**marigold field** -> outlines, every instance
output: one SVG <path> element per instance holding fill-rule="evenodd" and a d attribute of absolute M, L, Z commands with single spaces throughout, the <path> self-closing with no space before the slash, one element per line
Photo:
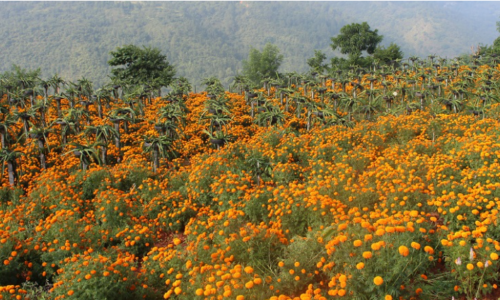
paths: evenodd
<path fill-rule="evenodd" d="M 500 77 L 498 66 L 448 67 L 423 66 L 385 74 L 363 74 L 348 81 L 327 77 L 291 82 L 286 87 L 269 84 L 263 89 L 244 92 L 170 94 L 164 97 L 109 98 L 106 104 L 83 96 L 72 99 L 41 95 L 13 99 L 4 94 L 0 111 L 3 161 L 0 198 L 0 299 L 453 299 L 488 299 L 498 287 L 500 240 L 499 212 L 500 206 L 500 109 L 497 88 Z"/>

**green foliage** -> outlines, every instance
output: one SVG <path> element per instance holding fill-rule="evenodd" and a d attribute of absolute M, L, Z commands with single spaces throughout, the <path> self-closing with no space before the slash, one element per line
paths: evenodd
<path fill-rule="evenodd" d="M 361 23 L 352 23 L 341 28 L 339 35 L 331 38 L 332 43 L 331 46 L 333 50 L 339 49 L 342 54 L 348 55 L 350 61 L 355 62 L 361 57 L 363 53 L 373 54 L 377 46 L 382 40 L 384 36 L 378 35 L 378 29 L 371 30 L 369 25 L 365 22 Z"/>
<path fill-rule="evenodd" d="M 339 30 L 345 24 L 365 21 L 379 29 L 385 37 L 400 44 L 404 52 L 422 56 L 432 51 L 442 56 L 453 57 L 462 52 L 470 52 L 470 45 L 494 40 L 496 36 L 493 24 L 498 20 L 495 2 L 461 2 L 451 5 L 447 2 L 367 2 L 361 6 L 354 2 L 285 2 L 231 3 L 211 2 L 74 2 L 37 2 L 27 3 L 11 1 L 3 3 L 0 15 L 0 39 L 5 42 L 0 45 L 0 72 L 9 71 L 13 62 L 25 68 L 43 69 L 42 77 L 47 78 L 57 73 L 64 79 L 74 81 L 84 76 L 94 82 L 97 88 L 108 82 L 109 68 L 106 62 L 111 58 L 109 52 L 126 43 L 138 45 L 149 45 L 160 48 L 175 65 L 180 75 L 187 77 L 192 83 L 194 88 L 199 87 L 202 79 L 212 75 L 218 76 L 226 87 L 241 69 L 241 60 L 247 56 L 250 45 L 258 48 L 269 42 L 278 45 L 287 59 L 282 64 L 282 70 L 304 72 L 308 70 L 306 60 L 317 48 L 329 55 L 328 37 Z M 426 24 L 432 25 L 433 31 L 418 30 Z M 133 27 L 129 20 L 140 20 Z M 410 19 L 417 15 L 423 18 Z M 194 17 L 199 22 L 192 22 Z"/>
<path fill-rule="evenodd" d="M 373 58 L 383 64 L 387 64 L 387 65 L 391 64 L 391 61 L 399 60 L 403 58 L 403 53 L 400 48 L 399 46 L 394 43 L 391 43 L 387 48 L 384 46 L 378 46 L 375 50 L 373 54 Z"/>
<path fill-rule="evenodd" d="M 158 299 L 160 295 L 148 295 L 154 292 L 143 289 L 139 283 L 137 274 L 132 269 L 137 266 L 137 262 L 123 262 L 122 258 L 107 257 L 104 253 L 94 253 L 85 257 L 78 255 L 74 256 L 72 260 L 65 265 L 64 272 L 55 278 L 63 283 L 56 287 L 50 295 L 54 297 L 71 294 L 73 299 L 116 299 L 117 296 L 121 299 L 140 299 L 147 296 Z"/>
<path fill-rule="evenodd" d="M 165 55 L 161 54 L 160 49 L 143 46 L 142 49 L 134 45 L 129 45 L 120 47 L 110 53 L 113 58 L 107 62 L 111 67 L 118 67 L 111 70 L 112 75 L 111 79 L 118 82 L 122 82 L 130 84 L 147 84 L 158 87 L 167 86 L 171 83 L 175 74 L 175 69 L 167 60 Z"/>
<path fill-rule="evenodd" d="M 307 59 L 307 63 L 311 69 L 312 70 L 319 73 L 323 73 L 327 68 L 327 64 L 324 64 L 324 60 L 326 59 L 326 55 L 320 50 L 314 50 L 315 54 L 314 57 Z"/>
<path fill-rule="evenodd" d="M 378 29 L 371 30 L 369 25 L 365 21 L 362 24 L 354 23 L 344 26 L 341 30 L 340 34 L 331 38 L 332 42 L 331 46 L 333 50 L 340 49 L 340 52 L 348 56 L 348 58 L 340 58 L 336 57 L 331 60 L 331 65 L 340 69 L 346 69 L 350 66 L 356 65 L 363 67 L 369 67 L 374 61 L 379 63 L 388 65 L 403 58 L 403 53 L 398 45 L 392 43 L 387 47 L 378 45 L 382 40 L 384 36 L 378 35 Z M 363 56 L 365 53 L 372 56 Z"/>
<path fill-rule="evenodd" d="M 278 78 L 278 70 L 280 66 L 283 61 L 283 56 L 277 46 L 270 43 L 267 43 L 262 50 L 262 52 L 252 47 L 249 54 L 248 59 L 243 61 L 243 74 L 251 81 L 256 84 L 260 83 L 264 78 Z"/>
<path fill-rule="evenodd" d="M 475 239 L 471 238 L 464 238 L 451 244 L 444 248 L 443 254 L 446 258 L 445 261 L 449 268 L 456 270 L 452 273 L 460 292 L 465 294 L 468 299 L 479 299 L 484 295 L 490 293 L 492 289 L 492 283 L 497 282 L 498 278 L 499 261 L 491 258 L 499 258 L 495 251 L 489 251 L 485 249 L 495 249 L 494 245 L 487 241 L 480 240 L 481 243 L 486 243 L 486 247 L 479 247 L 475 246 Z"/>

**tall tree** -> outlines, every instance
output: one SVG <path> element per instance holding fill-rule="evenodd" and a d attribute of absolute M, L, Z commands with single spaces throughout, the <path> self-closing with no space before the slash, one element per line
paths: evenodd
<path fill-rule="evenodd" d="M 283 56 L 280 52 L 279 48 L 271 43 L 267 43 L 262 50 L 262 52 L 252 47 L 249 53 L 248 60 L 243 60 L 243 74 L 251 81 L 255 84 L 259 84 L 263 78 L 278 78 L 278 70 L 283 60 Z"/>
<path fill-rule="evenodd" d="M 380 63 L 390 65 L 395 64 L 394 62 L 402 59 L 403 57 L 403 52 L 401 51 L 399 46 L 393 43 L 391 43 L 388 47 L 382 46 L 378 46 L 375 50 L 373 56 L 374 59 L 379 61 Z"/>
<path fill-rule="evenodd" d="M 315 54 L 314 57 L 307 59 L 307 63 L 311 69 L 311 70 L 319 73 L 323 73 L 326 69 L 328 65 L 324 64 L 324 60 L 326 59 L 326 55 L 320 50 L 314 50 Z"/>
<path fill-rule="evenodd" d="M 332 63 L 339 64 L 343 66 L 355 64 L 355 65 L 364 66 L 371 64 L 371 59 L 363 56 L 364 52 L 370 55 L 374 53 L 377 46 L 382 40 L 383 36 L 379 35 L 377 29 L 371 30 L 369 25 L 365 22 L 362 23 L 352 23 L 341 28 L 339 35 L 331 38 L 332 43 L 331 46 L 333 50 L 339 49 L 342 54 L 348 55 L 348 59 L 338 58 L 332 59 Z"/>
<path fill-rule="evenodd" d="M 111 80 L 118 82 L 122 82 L 130 84 L 151 84 L 164 86 L 168 86 L 172 81 L 175 75 L 175 68 L 167 60 L 166 55 L 161 54 L 161 51 L 157 48 L 145 47 L 141 48 L 134 45 L 126 45 L 111 52 L 112 59 L 107 62 L 112 67 L 117 67 L 111 70 L 112 75 Z"/>

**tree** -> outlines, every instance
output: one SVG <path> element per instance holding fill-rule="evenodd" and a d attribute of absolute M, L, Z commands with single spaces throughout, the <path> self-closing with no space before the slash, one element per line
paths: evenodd
<path fill-rule="evenodd" d="M 263 48 L 262 52 L 252 47 L 249 53 L 248 60 L 243 60 L 243 73 L 252 83 L 256 84 L 260 84 L 261 80 L 265 78 L 278 78 L 278 70 L 283 60 L 283 56 L 277 46 L 270 43 L 267 43 Z"/>
<path fill-rule="evenodd" d="M 118 67 L 111 70 L 112 75 L 111 79 L 115 82 L 122 82 L 130 84 L 159 84 L 163 86 L 168 86 L 172 81 L 175 75 L 175 68 L 167 60 L 165 55 L 161 54 L 160 50 L 156 48 L 146 47 L 141 48 L 134 45 L 127 45 L 109 53 L 114 57 L 107 63 L 112 67 Z"/>
<path fill-rule="evenodd" d="M 496 56 L 500 55 L 500 37 L 497 37 L 491 46 L 485 45 L 480 45 L 479 50 L 479 54 L 482 55 L 488 55 L 495 54 Z M 500 21 L 497 21 L 496 25 L 497 27 L 497 31 L 499 31 L 500 33 Z"/>
<path fill-rule="evenodd" d="M 373 54 L 373 58 L 383 64 L 391 65 L 394 61 L 403 59 L 403 52 L 401 51 L 399 46 L 393 43 L 391 43 L 387 48 L 384 46 L 378 46 L 375 50 Z"/>
<path fill-rule="evenodd" d="M 110 140 L 115 139 L 119 136 L 119 132 L 114 128 L 109 125 L 105 125 L 91 126 L 86 126 L 85 133 L 88 135 L 95 135 L 96 142 L 100 145 L 101 149 L 101 163 L 106 166 L 107 162 L 107 154 L 108 144 Z"/>
<path fill-rule="evenodd" d="M 331 46 L 333 50 L 339 49 L 342 54 L 348 55 L 348 59 L 340 58 L 332 59 L 332 64 L 338 64 L 343 68 L 347 65 L 355 64 L 364 67 L 370 65 L 372 61 L 370 57 L 363 57 L 364 52 L 370 55 L 374 53 L 378 45 L 382 40 L 384 36 L 378 35 L 378 29 L 371 30 L 369 25 L 365 22 L 361 23 L 352 23 L 341 28 L 339 35 L 331 38 L 332 43 Z"/>
<path fill-rule="evenodd" d="M 175 158 L 177 155 L 173 149 L 173 140 L 167 136 L 153 137 L 146 136 L 144 144 L 144 152 L 148 153 L 152 153 L 153 167 L 153 173 L 155 173 L 159 167 L 160 163 L 160 156 L 164 158 Z"/>
<path fill-rule="evenodd" d="M 96 146 L 98 146 L 101 144 L 97 143 L 96 143 L 88 145 L 84 145 L 76 143 L 72 143 L 76 148 L 73 149 L 65 153 L 64 155 L 71 153 L 75 156 L 79 158 L 82 170 L 86 171 L 89 166 L 92 162 L 93 161 L 97 162 L 99 164 L 101 163 Z"/>
<path fill-rule="evenodd" d="M 6 148 L 4 148 L 0 150 L 0 160 L 2 163 L 2 175 L 4 172 L 4 167 L 5 163 L 7 163 L 8 169 L 8 175 L 10 186 L 13 187 L 18 179 L 17 172 L 17 163 L 16 159 L 23 155 L 24 155 L 24 153 L 19 151 L 10 150 Z"/>
<path fill-rule="evenodd" d="M 320 50 L 315 50 L 315 54 L 314 57 L 307 59 L 307 63 L 311 69 L 312 70 L 319 73 L 323 73 L 327 68 L 327 64 L 323 63 L 326 58 L 326 55 Z"/>

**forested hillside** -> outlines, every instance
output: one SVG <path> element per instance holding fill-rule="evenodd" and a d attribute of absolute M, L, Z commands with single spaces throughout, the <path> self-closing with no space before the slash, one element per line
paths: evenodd
<path fill-rule="evenodd" d="M 0 71 L 9 70 L 13 63 L 29 69 L 42 68 L 44 77 L 56 73 L 70 80 L 86 77 L 98 86 L 108 80 L 109 70 L 107 62 L 110 58 L 109 52 L 124 44 L 149 45 L 160 48 L 177 68 L 177 75 L 186 77 L 200 88 L 200 80 L 211 75 L 219 77 L 226 87 L 234 76 L 241 70 L 242 60 L 246 58 L 251 47 L 261 48 L 267 41 L 277 45 L 284 56 L 281 71 L 307 71 L 306 59 L 314 55 L 314 49 L 321 49 L 330 57 L 337 55 L 330 48 L 330 37 L 337 35 L 341 27 L 352 22 L 367 22 L 384 36 L 383 44 L 394 42 L 400 45 L 406 57 L 413 55 L 423 56 L 434 54 L 444 57 L 453 57 L 470 51 L 470 47 L 479 43 L 491 43 L 498 35 L 495 24 L 500 14 L 500 7 L 495 3 L 485 2 L 249 2 L 30 2 L 1 2 L 0 7 Z"/>

